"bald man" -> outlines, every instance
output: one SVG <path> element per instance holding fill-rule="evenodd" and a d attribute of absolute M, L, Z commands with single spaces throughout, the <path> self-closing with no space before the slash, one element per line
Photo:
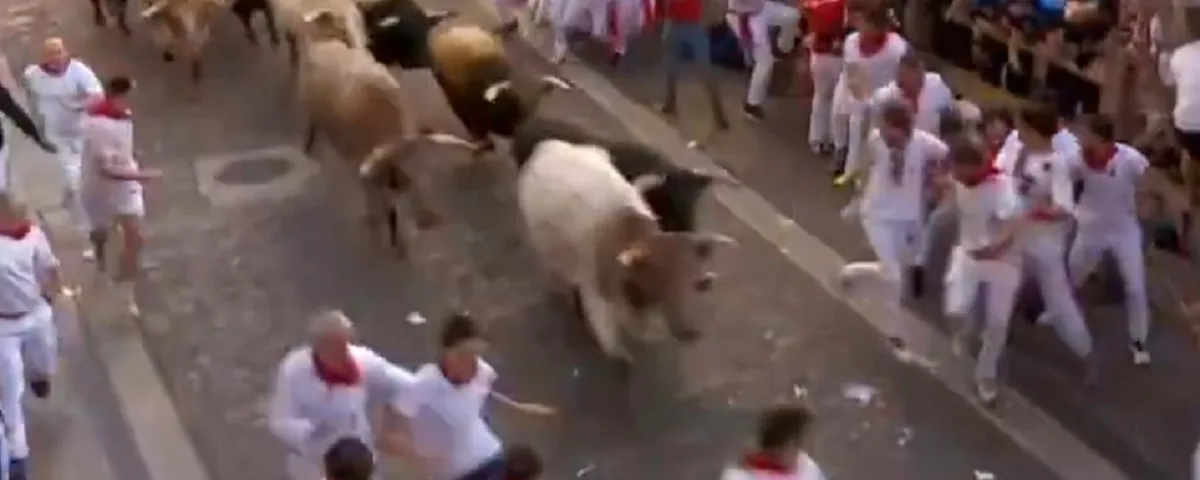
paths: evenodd
<path fill-rule="evenodd" d="M 367 347 L 354 343 L 354 325 L 345 315 L 337 311 L 325 311 L 311 321 L 308 344 L 291 351 L 284 359 L 279 368 L 268 417 L 269 430 L 283 443 L 288 453 L 286 464 L 291 480 L 323 480 L 323 455 L 342 438 L 356 438 L 368 446 L 375 442 L 367 405 L 391 403 L 400 396 L 409 395 L 415 380 L 412 373 L 391 363 Z"/>
<path fill-rule="evenodd" d="M 56 157 L 62 169 L 64 185 L 64 206 L 71 214 L 82 234 L 90 230 L 80 197 L 81 161 L 85 108 L 103 95 L 103 87 L 93 70 L 81 61 L 71 57 L 62 39 L 56 37 L 44 40 L 41 62 L 27 67 L 23 74 L 30 105 L 47 138 L 57 149 Z"/>

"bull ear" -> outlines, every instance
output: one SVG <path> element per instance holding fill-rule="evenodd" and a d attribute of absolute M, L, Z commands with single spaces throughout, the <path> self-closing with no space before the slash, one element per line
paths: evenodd
<path fill-rule="evenodd" d="M 493 102 L 505 91 L 511 88 L 511 82 L 507 80 L 503 80 L 495 83 L 487 87 L 484 92 L 484 98 L 489 102 Z"/>
<path fill-rule="evenodd" d="M 540 78 L 544 90 L 549 90 L 556 89 L 564 91 L 568 91 L 573 90 L 574 86 L 569 82 L 561 77 L 553 75 L 546 75 Z"/>
<path fill-rule="evenodd" d="M 632 184 L 641 194 L 660 186 L 666 181 L 666 177 L 659 174 L 644 174 L 633 179 Z"/>
<path fill-rule="evenodd" d="M 166 1 L 161 1 L 153 4 L 148 7 L 141 12 L 140 15 L 143 18 L 150 18 L 155 16 L 162 12 L 166 5 Z"/>

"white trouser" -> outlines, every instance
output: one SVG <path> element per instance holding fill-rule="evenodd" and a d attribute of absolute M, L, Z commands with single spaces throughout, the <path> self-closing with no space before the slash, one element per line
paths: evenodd
<path fill-rule="evenodd" d="M 1068 277 L 1065 263 L 1066 249 L 1064 235 L 1056 231 L 1037 232 L 1021 239 L 1021 248 L 1025 264 L 1036 279 L 1046 311 L 1058 336 L 1074 353 L 1082 358 L 1090 354 L 1092 350 L 1092 338 L 1088 330 Z"/>
<path fill-rule="evenodd" d="M 844 146 L 847 153 L 845 171 L 851 171 L 857 168 L 859 162 L 860 148 L 864 139 L 860 132 L 864 126 L 863 122 L 867 121 L 867 114 L 868 106 L 863 102 L 859 102 L 855 100 L 849 100 L 847 108 L 848 112 L 845 116 L 845 123 L 847 130 L 847 140 Z"/>
<path fill-rule="evenodd" d="M 12 322 L 2 327 L 3 331 L 0 335 L 0 404 L 5 420 L 7 438 L 11 457 L 15 459 L 28 458 L 29 448 L 26 433 L 24 413 L 21 400 L 26 388 L 26 369 L 37 376 L 47 378 L 53 374 L 57 367 L 57 332 L 54 323 L 52 306 L 43 302 L 33 310 L 18 320 L 0 319 L 0 322 Z"/>
<path fill-rule="evenodd" d="M 760 107 L 766 100 L 775 62 L 775 56 L 770 40 L 769 32 L 771 27 L 780 28 L 776 48 L 787 54 L 793 48 L 798 34 L 800 13 L 794 8 L 780 2 L 766 1 L 762 10 L 748 14 L 750 51 L 745 52 L 748 62 L 753 64 L 752 72 L 745 103 Z M 730 30 L 741 39 L 746 36 L 741 27 L 740 14 L 730 13 L 726 17 Z"/>
<path fill-rule="evenodd" d="M 9 176 L 8 174 L 10 169 L 9 160 L 9 152 L 10 150 L 8 144 L 11 139 L 6 139 L 3 146 L 0 149 L 0 192 L 9 192 L 11 185 L 9 185 Z"/>
<path fill-rule="evenodd" d="M 60 165 L 64 187 L 63 198 L 63 206 L 69 213 L 80 232 L 86 232 L 89 228 L 89 223 L 82 202 L 80 192 L 82 173 L 82 155 L 83 141 L 82 137 L 76 137 L 48 134 L 47 138 L 57 149 L 55 156 Z"/>
<path fill-rule="evenodd" d="M 585 19 L 590 19 L 589 32 L 594 36 L 600 36 L 606 31 L 605 24 L 607 17 L 607 0 L 542 0 L 549 3 L 544 6 L 549 12 L 551 22 L 554 33 L 554 59 L 563 59 L 567 53 L 569 48 L 568 33 L 574 29 L 578 28 Z"/>
<path fill-rule="evenodd" d="M 836 148 L 843 150 L 848 148 L 852 130 L 849 124 L 852 107 L 856 104 L 847 87 L 845 75 L 843 71 L 837 78 L 834 89 L 831 119 L 831 133 L 833 137 L 833 142 Z"/>
<path fill-rule="evenodd" d="M 1113 226 L 1089 226 L 1083 223 L 1078 228 L 1068 256 L 1069 271 L 1072 285 L 1079 287 L 1094 270 L 1105 252 L 1111 252 L 1115 260 L 1123 282 L 1125 294 L 1125 307 L 1128 317 L 1128 327 L 1130 336 L 1133 341 L 1145 341 L 1148 335 L 1149 323 L 1149 308 L 1145 280 L 1145 262 L 1143 254 L 1142 233 L 1140 226 L 1134 220 L 1123 225 Z"/>
<path fill-rule="evenodd" d="M 814 53 L 810 57 L 810 72 L 812 76 L 813 93 L 810 118 L 809 143 L 813 145 L 833 142 L 831 132 L 833 115 L 833 103 L 834 91 L 842 69 L 842 57 L 834 55 Z"/>
<path fill-rule="evenodd" d="M 1200 480 L 1200 443 L 1198 443 L 1196 449 L 1193 454 L 1192 467 L 1192 480 Z"/>
<path fill-rule="evenodd" d="M 867 239 L 873 250 L 880 265 L 884 288 L 882 290 L 885 302 L 890 307 L 898 309 L 902 307 L 905 271 L 913 265 L 915 240 L 921 229 L 921 223 L 916 220 L 900 220 L 880 219 L 864 216 L 862 222 Z"/>
<path fill-rule="evenodd" d="M 983 261 L 972 259 L 962 247 L 954 247 L 946 276 L 944 297 L 946 314 L 963 322 L 957 335 L 975 335 L 979 330 L 980 319 L 973 315 L 975 304 L 981 288 L 986 296 L 982 333 L 982 346 L 978 354 L 974 375 L 977 381 L 991 381 L 996 379 L 998 363 L 1006 345 L 1010 320 L 1016 294 L 1021 282 L 1021 273 L 1019 264 L 996 260 Z"/>

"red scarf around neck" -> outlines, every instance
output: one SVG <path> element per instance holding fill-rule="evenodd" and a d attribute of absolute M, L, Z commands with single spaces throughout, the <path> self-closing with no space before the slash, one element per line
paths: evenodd
<path fill-rule="evenodd" d="M 796 472 L 797 468 L 796 466 L 785 465 L 763 452 L 746 454 L 742 459 L 741 464 L 742 468 L 753 471 L 766 472 L 782 475 L 787 475 Z"/>
<path fill-rule="evenodd" d="M 1097 149 L 1089 149 L 1084 152 L 1083 159 L 1086 166 L 1093 171 L 1106 171 L 1118 152 L 1117 145 L 1109 143 Z"/>
<path fill-rule="evenodd" d="M 33 225 L 31 221 L 25 220 L 5 226 L 0 226 L 0 236 L 6 237 L 15 240 L 21 240 L 31 232 Z"/>
<path fill-rule="evenodd" d="M 338 367 L 330 365 L 322 360 L 315 350 L 312 354 L 312 360 L 316 376 L 329 387 L 344 386 L 353 386 L 359 383 L 362 378 L 362 373 L 359 366 L 352 356 L 348 358 L 348 360 L 344 366 Z"/>
<path fill-rule="evenodd" d="M 859 37 L 859 48 L 861 56 L 865 58 L 873 56 L 882 50 L 890 37 L 890 31 L 886 30 L 876 35 L 870 35 L 860 32 Z"/>
<path fill-rule="evenodd" d="M 90 105 L 87 110 L 90 115 L 108 118 L 116 120 L 127 120 L 131 118 L 132 112 L 130 108 L 126 105 L 124 101 L 114 97 L 106 96 L 104 98 Z"/>
<path fill-rule="evenodd" d="M 980 173 L 975 177 L 961 182 L 965 186 L 969 188 L 973 188 L 990 181 L 999 176 L 1003 172 L 993 164 L 986 167 L 985 170 Z"/>

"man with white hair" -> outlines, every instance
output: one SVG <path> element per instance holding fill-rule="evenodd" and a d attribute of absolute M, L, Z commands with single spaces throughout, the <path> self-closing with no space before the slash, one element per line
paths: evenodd
<path fill-rule="evenodd" d="M 354 343 L 354 326 L 350 319 L 338 311 L 325 311 L 311 321 L 308 344 L 294 349 L 285 356 L 279 367 L 268 417 L 269 428 L 275 436 L 283 442 L 288 453 L 286 463 L 291 480 L 323 480 L 323 456 L 336 442 L 347 437 L 357 438 L 369 446 L 375 442 L 367 405 L 391 403 L 411 390 L 414 378 L 410 372 L 393 364 L 367 347 Z"/>
<path fill-rule="evenodd" d="M 63 199 L 64 206 L 72 216 L 81 234 L 88 231 L 87 221 L 80 198 L 81 160 L 83 137 L 83 123 L 86 107 L 103 94 L 102 85 L 92 69 L 81 61 L 70 56 L 61 38 L 53 37 L 43 42 L 43 54 L 41 63 L 28 66 L 22 75 L 29 98 L 29 104 L 48 139 L 57 149 L 57 157 L 62 171 L 64 188 Z M 92 252 L 88 250 L 84 254 L 89 257 Z"/>
<path fill-rule="evenodd" d="M 23 207 L 14 203 L 7 194 L 0 193 L 0 410 L 3 416 L 10 456 L 8 480 L 27 480 L 27 459 L 30 453 L 26 435 L 24 412 L 21 402 L 29 372 L 29 387 L 36 396 L 44 398 L 50 394 L 50 378 L 56 367 L 56 334 L 53 322 L 53 301 L 63 291 L 58 268 L 59 263 L 44 232 L 28 218 Z"/>

